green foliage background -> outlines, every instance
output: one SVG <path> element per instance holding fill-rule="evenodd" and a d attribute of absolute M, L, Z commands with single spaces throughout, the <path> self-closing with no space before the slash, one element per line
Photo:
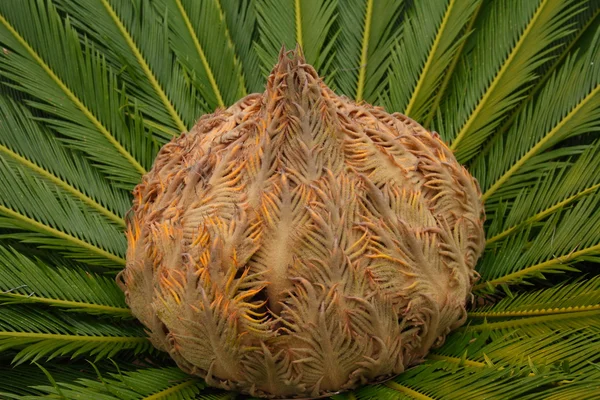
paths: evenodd
<path fill-rule="evenodd" d="M 600 2 L 591 0 L 1 0 L 0 5 L 0 287 L 0 398 L 123 399 L 227 399 L 237 395 L 206 388 L 201 380 L 181 373 L 166 355 L 152 350 L 141 327 L 131 316 L 113 277 L 125 264 L 126 242 L 123 233 L 131 190 L 149 168 L 160 146 L 190 128 L 202 114 L 230 105 L 248 93 L 260 91 L 283 43 L 289 48 L 301 43 L 306 57 L 336 92 L 406 114 L 440 134 L 480 183 L 487 212 L 487 249 L 477 268 L 481 278 L 475 289 L 468 321 L 420 365 L 389 381 L 336 396 L 341 399 L 600 399 L 600 84 Z"/>

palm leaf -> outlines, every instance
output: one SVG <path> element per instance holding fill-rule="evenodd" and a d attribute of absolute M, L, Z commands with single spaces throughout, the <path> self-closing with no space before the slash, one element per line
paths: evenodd
<path fill-rule="evenodd" d="M 98 214 L 90 210 L 86 210 L 77 200 L 72 198 L 59 189 L 50 186 L 41 180 L 29 174 L 18 166 L 10 166 L 4 159 L 0 157 L 0 181 L 3 187 L 8 188 L 0 199 L 0 227 L 9 228 L 18 232 L 5 233 L 3 237 L 16 239 L 30 243 L 34 243 L 47 248 L 58 249 L 63 253 L 80 260 L 109 267 L 122 267 L 125 263 L 123 256 L 125 252 L 125 241 L 121 232 L 115 225 L 104 222 Z"/>
<path fill-rule="evenodd" d="M 138 324 L 128 325 L 104 322 L 94 319 L 79 317 L 75 318 L 64 314 L 55 314 L 49 311 L 20 305 L 13 305 L 0 307 L 0 350 L 15 349 L 20 350 L 12 361 L 18 364 L 27 361 L 36 361 L 43 358 L 47 360 L 55 357 L 67 355 L 75 356 L 84 355 L 98 359 L 110 357 L 125 350 L 137 353 L 150 350 L 150 345 Z"/>
<path fill-rule="evenodd" d="M 600 194 L 596 193 L 580 200 L 570 207 L 554 214 L 545 220 L 530 242 L 531 227 L 510 236 L 501 243 L 497 248 L 488 250 L 484 255 L 477 268 L 485 282 L 475 285 L 474 289 L 492 288 L 498 285 L 520 282 L 524 279 L 533 277 L 544 278 L 544 273 L 559 272 L 573 270 L 570 264 L 582 260 L 591 259 L 600 253 Z"/>
<path fill-rule="evenodd" d="M 231 104 L 247 94 L 240 63 L 236 56 L 226 24 L 222 23 L 223 15 L 217 2 L 200 2 L 180 0 L 164 0 L 157 3 L 157 10 L 166 10 L 162 13 L 169 16 L 169 26 L 173 32 L 170 42 L 174 51 L 191 76 L 198 74 L 197 85 L 202 97 L 207 104 L 208 110 L 212 111 L 216 108 Z M 202 82 L 207 82 L 211 85 L 202 86 Z"/>
<path fill-rule="evenodd" d="M 519 398 L 529 393 L 533 393 L 543 386 L 559 381 L 562 377 L 559 372 L 546 372 L 542 374 L 535 374 L 530 367 L 509 369 L 503 368 L 490 368 L 485 365 L 479 366 L 465 366 L 458 369 L 448 368 L 448 361 L 438 361 L 423 365 L 407 371 L 399 377 L 380 385 L 362 388 L 356 391 L 355 395 L 357 399 L 417 399 L 421 400 L 438 399 L 466 399 L 499 398 Z"/>
<path fill-rule="evenodd" d="M 39 260 L 29 258 L 13 249 L 6 247 L 0 247 L 0 300 L 1 304 L 30 302 L 46 304 L 70 310 L 93 314 L 108 315 L 118 317 L 130 317 L 130 312 L 125 303 L 123 293 L 117 286 L 113 279 L 89 272 L 80 268 L 52 267 Z"/>
<path fill-rule="evenodd" d="M 335 42 L 336 55 L 333 63 L 334 83 L 336 88 L 343 94 L 358 101 L 364 100 L 371 103 L 378 101 L 386 86 L 386 74 L 392 59 L 393 48 L 401 32 L 400 16 L 403 6 L 403 1 L 385 0 L 380 1 L 368 0 L 350 0 L 340 3 L 338 10 L 339 37 Z"/>
<path fill-rule="evenodd" d="M 532 225 L 569 206 L 582 197 L 596 193 L 600 188 L 600 142 L 590 147 L 585 148 L 584 153 L 571 164 L 565 166 L 552 168 L 533 185 L 526 181 L 514 186 L 512 190 L 502 190 L 504 198 L 515 199 L 510 202 L 510 209 L 506 214 L 505 218 L 494 217 L 487 231 L 488 238 L 486 242 L 488 247 L 493 246 L 498 242 L 514 232 Z"/>
<path fill-rule="evenodd" d="M 214 107 L 202 98 L 202 94 L 206 95 L 208 91 L 199 92 L 191 79 L 182 72 L 182 67 L 174 61 L 174 55 L 169 46 L 169 30 L 168 21 L 159 15 L 148 0 L 122 1 L 104 0 L 87 3 L 61 1 L 57 3 L 77 21 L 77 26 L 83 32 L 98 43 L 103 43 L 104 54 L 112 65 L 123 70 L 122 77 L 126 78 L 126 91 L 131 94 L 143 115 L 151 121 L 159 134 L 168 139 L 184 131 L 188 130 L 201 112 L 213 111 Z M 210 82 L 203 81 L 199 83 L 207 88 L 211 88 Z"/>
<path fill-rule="evenodd" d="M 176 399 L 180 400 L 193 399 L 211 399 L 211 397 L 197 396 L 204 387 L 203 383 L 197 378 L 190 377 L 174 367 L 164 368 L 145 368 L 135 369 L 122 366 L 115 372 L 102 375 L 98 372 L 98 377 L 94 379 L 86 378 L 79 378 L 74 383 L 55 380 L 52 386 L 36 384 L 35 389 L 54 395 L 63 396 L 64 399 L 97 399 L 101 400 L 116 399 L 122 400 L 127 399 Z M 223 398 L 215 396 L 214 399 Z"/>
<path fill-rule="evenodd" d="M 519 174 L 528 170 L 528 166 L 539 163 L 540 155 L 565 139 L 597 130 L 600 126 L 600 71 L 593 66 L 600 61 L 600 36 L 596 35 L 593 45 L 586 53 L 579 58 L 573 56 L 568 59 L 565 64 L 547 83 L 536 99 L 535 103 L 529 103 L 517 117 L 517 121 L 502 140 L 498 140 L 489 150 L 489 156 L 485 162 L 483 158 L 471 170 L 480 183 L 486 205 L 498 200 L 514 185 L 519 183 Z M 556 93 L 562 93 L 557 100 Z M 545 158 L 542 162 L 547 163 L 549 159 Z M 524 131 L 526 126 L 528 130 L 526 135 Z"/>
<path fill-rule="evenodd" d="M 0 395 L 10 399 L 19 399 L 25 396 L 42 396 L 44 392 L 34 387 L 48 380 L 46 373 L 51 374 L 52 378 L 64 382 L 71 382 L 83 377 L 91 376 L 87 370 L 91 366 L 87 363 L 73 362 L 68 366 L 62 366 L 58 368 L 52 366 L 48 366 L 43 369 L 33 364 L 21 364 L 17 366 L 4 365 L 0 366 L 0 374 L 3 378 L 0 382 Z"/>
<path fill-rule="evenodd" d="M 108 183 L 87 160 L 76 153 L 69 151 L 65 145 L 40 124 L 33 121 L 33 117 L 28 109 L 0 95 L 0 119 L 2 123 L 3 133 L 0 137 L 0 153 L 7 162 L 16 164 L 33 174 L 56 186 L 120 226 L 125 227 L 123 216 L 128 207 L 129 200 L 127 195 L 124 191 L 111 188 Z"/>
<path fill-rule="evenodd" d="M 403 113 L 417 121 L 422 121 L 428 114 L 436 100 L 435 96 L 443 81 L 444 74 L 453 62 L 456 54 L 466 38 L 464 34 L 470 32 L 464 28 L 473 20 L 472 16 L 481 4 L 480 0 L 459 1 L 455 0 L 440 0 L 438 1 L 414 2 L 412 7 L 408 10 L 402 38 L 394 52 L 390 72 L 390 102 L 386 107 L 391 110 L 403 110 Z"/>
<path fill-rule="evenodd" d="M 32 0 L 19 3 L 18 8 L 13 1 L 1 2 L 0 7 L 0 41 L 7 50 L 0 58 L 0 73 L 16 83 L 12 86 L 36 98 L 28 103 L 56 118 L 47 120 L 48 124 L 69 139 L 68 143 L 83 152 L 111 178 L 126 187 L 135 184 L 150 165 L 154 153 L 148 135 L 137 126 L 128 124 L 123 118 L 121 108 L 126 101 L 119 93 L 119 85 L 103 59 L 89 44 L 80 48 L 78 35 L 71 27 L 68 21 L 64 24 L 52 4 L 42 0 Z M 53 44 L 52 48 L 45 46 L 48 32 L 52 32 Z"/>
<path fill-rule="evenodd" d="M 332 27 L 336 19 L 335 12 L 337 1 L 333 0 L 310 0 L 306 1 L 294 0 L 279 1 L 275 0 L 261 0 L 255 4 L 258 17 L 258 24 L 261 34 L 258 49 L 262 63 L 263 71 L 268 72 L 277 60 L 277 56 L 283 43 L 288 49 L 293 49 L 297 44 L 303 48 L 305 59 L 324 75 L 329 75 L 333 53 L 332 48 L 332 42 L 327 40 L 332 34 Z"/>
<path fill-rule="evenodd" d="M 448 97 L 441 106 L 443 116 L 436 120 L 435 127 L 450 143 L 459 161 L 464 162 L 473 157 L 481 146 L 511 109 L 515 107 L 527 88 L 536 77 L 535 70 L 546 61 L 553 49 L 551 44 L 570 33 L 571 24 L 568 23 L 572 16 L 582 10 L 582 1 L 559 1 L 541 0 L 528 2 L 512 1 L 497 1 L 485 9 L 469 45 L 473 50 L 465 60 L 462 68 L 458 73 L 449 89 Z M 475 64 L 481 67 L 471 69 L 466 66 Z"/>
<path fill-rule="evenodd" d="M 574 27 L 575 31 L 559 41 L 561 45 L 555 49 L 556 55 L 550 60 L 538 69 L 538 73 L 544 72 L 528 92 L 527 96 L 514 111 L 510 117 L 506 119 L 493 138 L 498 139 L 502 137 L 507 130 L 513 125 L 516 117 L 524 107 L 530 103 L 553 75 L 558 68 L 563 65 L 566 58 L 579 46 L 585 37 L 594 32 L 597 25 L 600 14 L 600 5 L 592 3 L 585 11 L 574 16 L 575 20 L 580 20 Z M 487 151 L 482 151 L 476 158 L 484 157 Z M 493 143 L 492 141 L 486 147 Z"/>

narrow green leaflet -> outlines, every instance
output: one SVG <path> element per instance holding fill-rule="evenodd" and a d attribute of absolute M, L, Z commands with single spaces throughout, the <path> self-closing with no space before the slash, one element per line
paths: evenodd
<path fill-rule="evenodd" d="M 393 48 L 402 32 L 402 26 L 399 22 L 404 2 L 396 0 L 349 0 L 340 3 L 338 7 L 338 19 L 339 33 L 335 41 L 335 59 L 331 70 L 335 74 L 334 81 L 335 87 L 343 94 L 358 101 L 378 102 L 387 85 L 387 72 L 392 61 Z"/>
<path fill-rule="evenodd" d="M 339 1 L 333 0 L 288 0 L 284 1 L 276 0 L 261 0 L 256 3 L 258 19 L 258 26 L 261 33 L 258 49 L 264 71 L 268 72 L 277 60 L 277 56 L 283 44 L 289 50 L 294 49 L 297 44 L 302 47 L 307 62 L 314 66 L 322 76 L 331 77 L 330 70 L 333 56 L 332 41 L 326 39 L 332 35 L 332 28 L 336 18 L 336 7 Z M 339 7 L 346 7 L 341 3 Z"/>
<path fill-rule="evenodd" d="M 0 247 L 0 304 L 29 302 L 46 304 L 70 310 L 93 314 L 108 315 L 116 317 L 130 317 L 130 312 L 125 303 L 123 293 L 112 278 L 99 275 L 79 268 L 75 269 L 64 267 L 49 266 L 40 260 L 32 259 L 8 247 Z"/>
<path fill-rule="evenodd" d="M 35 361 L 41 359 L 49 360 L 55 357 L 68 355 L 72 357 L 83 355 L 97 360 L 103 358 L 112 357 L 122 350 L 137 353 L 150 351 L 151 347 L 140 326 L 130 321 L 126 323 L 105 322 L 94 318 L 54 313 L 47 310 L 20 305 L 0 306 L 0 351 L 11 349 L 20 350 L 12 361 L 17 364 L 29 361 Z"/>
<path fill-rule="evenodd" d="M 6 50 L 0 56 L 0 73 L 14 82 L 14 87 L 27 93 L 34 99 L 28 103 L 53 117 L 45 121 L 67 139 L 70 145 L 86 154 L 100 169 L 120 186 L 131 188 L 151 164 L 154 155 L 153 144 L 146 133 L 139 129 L 140 125 L 127 123 L 122 107 L 127 103 L 119 91 L 119 85 L 103 58 L 89 45 L 80 46 L 78 33 L 71 27 L 69 21 L 62 21 L 52 4 L 44 0 L 10 0 L 0 2 L 0 42 Z"/>
<path fill-rule="evenodd" d="M 403 33 L 399 43 L 394 51 L 390 71 L 390 103 L 386 109 L 393 111 L 399 111 L 417 121 L 423 122 L 430 111 L 435 101 L 435 96 L 442 83 L 445 73 L 453 61 L 456 53 L 469 33 L 465 28 L 471 20 L 473 15 L 480 5 L 481 0 L 437 0 L 414 2 L 407 12 Z"/>
<path fill-rule="evenodd" d="M 435 128 L 451 145 L 459 161 L 465 162 L 475 156 L 481 146 L 503 119 L 517 104 L 536 77 L 535 70 L 547 61 L 554 48 L 553 43 L 570 33 L 571 26 L 569 22 L 573 15 L 582 10 L 582 0 L 545 0 L 531 1 L 505 0 L 495 2 L 487 7 L 475 27 L 475 31 L 470 40 L 468 56 L 464 58 L 455 78 L 449 87 L 448 96 L 441 106 L 441 115 L 435 122 Z"/>

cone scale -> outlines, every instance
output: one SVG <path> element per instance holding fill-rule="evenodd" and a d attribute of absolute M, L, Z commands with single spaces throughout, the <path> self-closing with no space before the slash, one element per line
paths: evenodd
<path fill-rule="evenodd" d="M 134 315 L 147 327 L 153 345 L 169 353 L 183 371 L 203 377 L 209 385 L 262 397 L 289 398 L 322 396 L 394 376 L 420 362 L 432 347 L 440 345 L 448 333 L 466 321 L 465 305 L 475 277 L 474 266 L 484 247 L 483 210 L 478 185 L 439 138 L 402 114 L 387 114 L 383 109 L 333 94 L 298 51 L 282 52 L 262 94 L 251 94 L 227 109 L 203 116 L 191 130 L 162 147 L 150 172 L 134 190 L 134 202 L 128 226 L 127 266 L 118 279 Z"/>

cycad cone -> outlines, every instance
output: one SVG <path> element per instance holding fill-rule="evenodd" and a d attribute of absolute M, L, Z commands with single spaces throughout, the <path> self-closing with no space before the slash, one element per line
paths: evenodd
<path fill-rule="evenodd" d="M 134 191 L 135 198 L 128 233 L 127 266 L 119 279 L 134 315 L 148 328 L 152 344 L 169 353 L 184 371 L 202 376 L 208 384 L 264 397 L 316 397 L 399 374 L 407 367 L 421 361 L 432 346 L 441 343 L 450 330 L 465 322 L 465 303 L 475 276 L 474 267 L 483 247 L 482 206 L 478 185 L 437 136 L 401 114 L 387 114 L 383 109 L 335 95 L 298 52 L 282 53 L 269 78 L 266 93 L 247 96 L 229 108 L 201 118 L 192 130 L 162 147 L 152 169 Z"/>

